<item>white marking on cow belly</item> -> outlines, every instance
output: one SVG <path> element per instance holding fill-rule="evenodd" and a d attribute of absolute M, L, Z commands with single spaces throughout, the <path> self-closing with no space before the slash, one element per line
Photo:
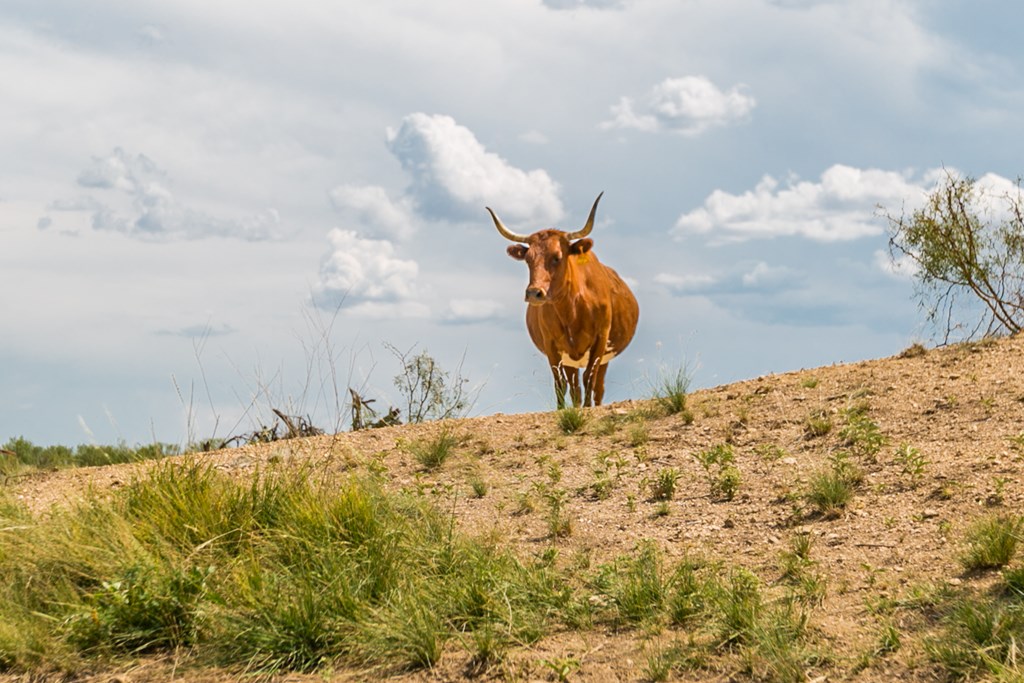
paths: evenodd
<path fill-rule="evenodd" d="M 562 352 L 561 356 L 560 365 L 563 366 L 577 368 L 585 368 L 589 360 L 589 349 L 578 359 L 572 359 L 566 352 Z M 606 364 L 618 354 L 614 351 L 610 349 L 602 356 L 600 364 Z"/>

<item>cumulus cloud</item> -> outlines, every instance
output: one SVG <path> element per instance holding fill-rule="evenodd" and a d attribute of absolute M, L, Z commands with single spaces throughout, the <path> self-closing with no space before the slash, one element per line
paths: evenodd
<path fill-rule="evenodd" d="M 875 267 L 890 276 L 897 279 L 904 280 L 908 280 L 913 278 L 919 270 L 919 266 L 913 258 L 907 255 L 895 256 L 884 250 L 876 250 L 874 254 L 874 261 Z"/>
<path fill-rule="evenodd" d="M 781 266 L 772 266 L 762 261 L 754 263 L 745 263 L 726 271 L 713 274 L 703 273 L 694 273 L 681 275 L 672 273 L 660 273 L 654 276 L 654 282 L 663 286 L 671 293 L 678 296 L 690 296 L 720 294 L 736 294 L 756 291 L 761 293 L 776 292 L 799 287 L 804 280 L 803 276 L 789 268 Z"/>
<path fill-rule="evenodd" d="M 314 300 L 317 305 L 326 308 L 363 306 L 363 311 L 385 311 L 390 306 L 400 306 L 416 302 L 418 265 L 415 261 L 397 258 L 391 241 L 362 238 L 354 231 L 334 228 L 328 235 L 330 250 L 321 263 L 319 279 L 314 288 Z"/>
<path fill-rule="evenodd" d="M 618 104 L 611 106 L 613 118 L 601 124 L 601 128 L 630 128 L 648 132 L 670 131 L 689 136 L 696 136 L 712 128 L 746 120 L 756 105 L 756 100 L 743 92 L 743 86 L 738 85 L 725 92 L 704 76 L 687 76 L 679 78 L 668 78 L 656 85 L 637 104 L 632 97 L 622 97 Z"/>
<path fill-rule="evenodd" d="M 358 228 L 360 233 L 372 237 L 382 237 L 402 240 L 407 239 L 416 232 L 417 222 L 411 200 L 404 197 L 394 202 L 389 198 L 385 189 L 377 186 L 340 185 L 330 192 L 330 197 L 333 205 L 343 216 L 347 227 Z"/>
<path fill-rule="evenodd" d="M 448 116 L 416 113 L 406 116 L 398 128 L 387 130 L 388 147 L 411 178 L 410 192 L 419 210 L 425 218 L 447 220 L 479 220 L 486 205 L 493 206 L 507 223 L 528 223 L 535 226 L 548 227 L 557 223 L 564 215 L 558 184 L 543 170 L 523 171 L 484 147 L 470 130 Z"/>
<path fill-rule="evenodd" d="M 445 321 L 451 323 L 469 323 L 480 322 L 494 319 L 498 317 L 502 308 L 501 304 L 493 300 L 471 299 L 454 299 L 449 302 L 447 310 L 444 316 Z"/>
<path fill-rule="evenodd" d="M 114 231 L 145 239 L 195 239 L 214 236 L 238 238 L 253 241 L 277 238 L 280 232 L 280 217 L 275 209 L 269 209 L 238 219 L 225 219 L 191 208 L 174 195 L 168 174 L 144 154 L 132 155 L 117 147 L 109 156 L 94 157 L 90 166 L 77 176 L 77 186 L 103 194 L 103 200 L 91 194 L 70 199 L 60 199 L 50 202 L 48 208 L 57 211 L 86 212 L 90 214 L 92 227 L 97 230 Z"/>
<path fill-rule="evenodd" d="M 681 275 L 669 273 L 658 273 L 654 278 L 655 282 L 666 287 L 673 293 L 679 295 L 697 294 L 707 292 L 713 289 L 717 281 L 714 276 L 703 274 L 691 274 Z"/>
<path fill-rule="evenodd" d="M 545 145 L 550 142 L 549 138 L 541 132 L 536 130 L 530 130 L 518 135 L 519 139 L 523 142 L 534 145 Z"/>
<path fill-rule="evenodd" d="M 571 10 L 587 8 L 600 10 L 615 9 L 622 9 L 625 5 L 625 0 L 542 0 L 543 4 L 550 9 L 557 10 Z"/>
<path fill-rule="evenodd" d="M 717 189 L 704 201 L 704 207 L 682 214 L 671 231 L 678 239 L 693 234 L 711 235 L 718 241 L 737 241 L 784 236 L 799 236 L 822 242 L 850 240 L 880 234 L 884 225 L 875 215 L 877 205 L 917 207 L 938 177 L 938 171 L 931 171 L 915 182 L 908 174 L 874 169 L 863 170 L 843 165 L 834 165 L 825 171 L 818 182 L 802 181 L 794 177 L 783 184 L 771 176 L 765 176 L 754 189 L 736 195 Z"/>

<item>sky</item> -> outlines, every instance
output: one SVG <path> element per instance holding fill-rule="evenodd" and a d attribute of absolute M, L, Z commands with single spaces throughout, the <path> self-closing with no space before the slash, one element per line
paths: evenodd
<path fill-rule="evenodd" d="M 913 273 L 890 260 L 884 212 L 912 211 L 947 171 L 1008 187 L 1024 170 L 1024 48 L 1018 38 L 1024 5 L 1008 0 L 558 0 L 201 1 L 6 0 L 0 10 L 0 441 L 20 436 L 38 444 L 186 442 L 235 436 L 274 423 L 273 408 L 304 416 L 329 431 L 346 429 L 349 386 L 382 408 L 402 403 L 394 382 L 402 358 L 425 352 L 465 385 L 473 415 L 551 410 L 555 403 L 549 370 L 524 329 L 526 266 L 509 258 L 484 206 L 491 206 L 513 232 L 581 228 L 597 194 L 604 191 L 593 233 L 594 253 L 628 280 L 640 303 L 640 325 L 631 346 L 609 365 L 605 402 L 650 397 L 659 378 L 685 367 L 695 389 L 780 372 L 887 356 L 930 337 L 914 296 Z"/>

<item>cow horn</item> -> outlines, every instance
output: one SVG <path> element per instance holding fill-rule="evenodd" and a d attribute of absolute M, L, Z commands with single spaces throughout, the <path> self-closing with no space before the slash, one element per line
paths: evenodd
<path fill-rule="evenodd" d="M 507 239 L 513 242 L 518 242 L 522 243 L 528 241 L 528 236 L 520 235 L 514 233 L 508 230 L 490 207 L 485 207 L 490 214 L 499 233 Z"/>
<path fill-rule="evenodd" d="M 588 220 L 585 226 L 580 230 L 576 232 L 570 233 L 566 236 L 570 240 L 575 240 L 587 236 L 593 228 L 595 220 L 596 209 L 600 200 L 603 195 L 603 190 L 598 196 L 595 201 L 590 212 Z"/>

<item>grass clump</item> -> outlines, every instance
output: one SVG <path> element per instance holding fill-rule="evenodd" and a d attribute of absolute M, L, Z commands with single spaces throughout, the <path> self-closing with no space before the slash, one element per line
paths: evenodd
<path fill-rule="evenodd" d="M 812 476 L 804 497 L 815 508 L 818 513 L 828 518 L 838 516 L 847 506 L 852 499 L 857 487 L 863 481 L 863 473 L 849 459 L 848 453 L 840 452 L 832 456 L 830 468 L 818 472 Z"/>
<path fill-rule="evenodd" d="M 459 442 L 459 438 L 451 428 L 445 424 L 433 438 L 416 440 L 407 444 L 407 449 L 425 470 L 436 470 L 444 464 L 454 451 Z"/>
<path fill-rule="evenodd" d="M 823 411 L 816 411 L 807 417 L 804 424 L 804 431 L 806 438 L 810 439 L 817 438 L 824 436 L 831 432 L 833 428 L 833 423 L 828 414 Z"/>
<path fill-rule="evenodd" d="M 571 406 L 557 410 L 557 421 L 559 428 L 566 435 L 578 433 L 587 423 L 587 414 L 582 407 Z"/>
<path fill-rule="evenodd" d="M 615 561 L 601 567 L 594 582 L 595 586 L 607 600 L 614 612 L 613 619 L 618 622 L 637 623 L 656 620 L 661 617 L 668 595 L 668 586 L 665 575 L 662 554 L 652 542 L 643 542 L 633 555 L 621 557 Z"/>
<path fill-rule="evenodd" d="M 694 417 L 692 411 L 688 410 L 687 401 L 688 391 L 691 381 L 688 371 L 685 367 L 679 367 L 673 372 L 663 371 L 655 386 L 654 397 L 657 405 L 668 415 L 678 415 L 682 417 L 685 424 L 692 424 Z"/>
<path fill-rule="evenodd" d="M 965 548 L 960 558 L 961 563 L 965 570 L 972 571 L 1001 568 L 1009 564 L 1013 558 L 1024 527 L 1024 517 L 1017 515 L 998 515 L 977 519 L 967 530 L 965 541 Z"/>
<path fill-rule="evenodd" d="M 632 447 L 637 448 L 643 446 L 649 442 L 650 438 L 650 430 L 645 420 L 640 418 L 631 425 L 627 431 L 627 443 Z"/>
<path fill-rule="evenodd" d="M 960 596 L 944 606 L 945 612 L 941 618 L 942 632 L 925 642 L 925 650 L 932 660 L 941 666 L 947 678 L 951 680 L 977 680 L 1018 681 L 1024 679 L 1024 668 L 1019 660 L 1020 635 L 1024 632 L 1024 610 L 1019 602 L 979 599 L 966 596 Z"/>

